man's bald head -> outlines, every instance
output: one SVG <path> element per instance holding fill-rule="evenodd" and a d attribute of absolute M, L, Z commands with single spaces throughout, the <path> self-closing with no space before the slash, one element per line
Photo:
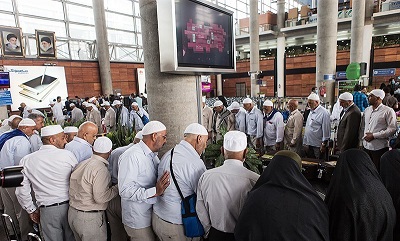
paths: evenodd
<path fill-rule="evenodd" d="M 98 128 L 96 124 L 92 122 L 88 121 L 86 121 L 80 125 L 77 136 L 80 138 L 85 140 L 92 145 L 93 145 L 94 142 L 98 133 Z"/>
<path fill-rule="evenodd" d="M 290 99 L 287 105 L 289 110 L 292 112 L 293 111 L 297 109 L 298 109 L 298 101 L 293 99 Z"/>

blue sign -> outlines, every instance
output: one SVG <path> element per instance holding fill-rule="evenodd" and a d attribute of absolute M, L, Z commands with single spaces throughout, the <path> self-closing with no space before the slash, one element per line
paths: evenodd
<path fill-rule="evenodd" d="M 335 75 L 331 74 L 324 74 L 323 76 L 323 80 L 335 80 Z"/>
<path fill-rule="evenodd" d="M 13 104 L 12 103 L 11 92 L 7 90 L 3 91 L 0 91 L 0 106 L 9 105 Z"/>
<path fill-rule="evenodd" d="M 343 80 L 347 79 L 346 75 L 346 71 L 338 71 L 336 74 L 336 80 Z"/>
<path fill-rule="evenodd" d="M 386 69 L 374 69 L 373 72 L 373 76 L 394 76 L 396 73 L 396 69 L 394 68 L 390 68 Z"/>

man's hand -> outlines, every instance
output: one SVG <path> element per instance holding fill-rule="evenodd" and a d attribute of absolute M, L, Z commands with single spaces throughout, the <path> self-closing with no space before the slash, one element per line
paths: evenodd
<path fill-rule="evenodd" d="M 40 221 L 40 214 L 39 209 L 36 209 L 35 211 L 29 214 L 29 216 L 33 222 L 38 224 Z"/>
<path fill-rule="evenodd" d="M 275 150 L 278 151 L 281 149 L 281 144 L 280 143 L 276 143 L 275 146 Z"/>
<path fill-rule="evenodd" d="M 160 196 L 164 193 L 165 189 L 169 186 L 170 182 L 169 180 L 170 176 L 170 173 L 167 171 L 165 171 L 161 178 L 159 180 L 156 184 L 156 193 L 153 197 Z"/>
<path fill-rule="evenodd" d="M 370 142 L 375 139 L 372 133 L 366 133 L 364 137 L 364 140 L 368 142 Z"/>

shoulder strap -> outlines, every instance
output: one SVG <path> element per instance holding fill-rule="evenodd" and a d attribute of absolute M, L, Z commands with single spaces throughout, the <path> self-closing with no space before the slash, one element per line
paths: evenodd
<path fill-rule="evenodd" d="M 177 189 L 182 200 L 184 200 L 183 194 L 182 193 L 176 180 L 173 170 L 172 165 L 172 160 L 174 151 L 174 147 L 171 151 L 170 167 L 170 170 L 173 181 Z"/>

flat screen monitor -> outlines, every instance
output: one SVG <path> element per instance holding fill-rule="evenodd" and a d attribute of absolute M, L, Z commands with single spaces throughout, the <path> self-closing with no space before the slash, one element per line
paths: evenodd
<path fill-rule="evenodd" d="M 0 88 L 10 88 L 10 76 L 9 72 L 0 72 Z"/>
<path fill-rule="evenodd" d="M 157 2 L 160 56 L 161 72 L 193 73 L 197 74 L 206 73 L 230 73 L 235 72 L 236 63 L 235 60 L 235 47 L 233 21 L 233 12 L 222 8 L 209 2 L 198 0 L 163 0 Z"/>

